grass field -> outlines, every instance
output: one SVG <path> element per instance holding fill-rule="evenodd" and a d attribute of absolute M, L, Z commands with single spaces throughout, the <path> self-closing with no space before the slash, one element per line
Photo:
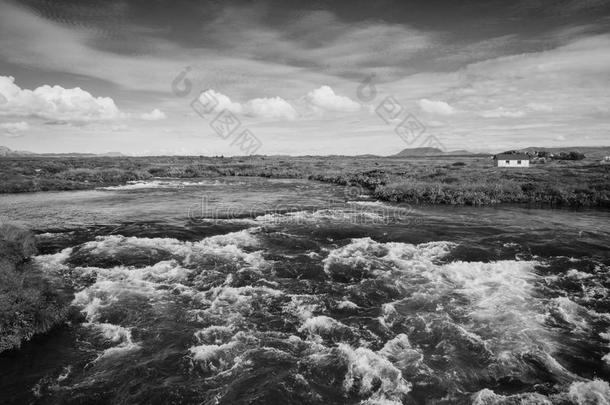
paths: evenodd
<path fill-rule="evenodd" d="M 0 193 L 87 189 L 155 178 L 189 178 L 223 176 L 251 176 L 281 178 L 303 178 L 361 188 L 363 193 L 369 193 L 379 200 L 423 204 L 487 205 L 501 203 L 527 203 L 541 206 L 610 207 L 610 167 L 592 159 L 577 161 L 553 161 L 524 168 L 497 168 L 491 157 L 479 156 L 437 156 L 409 158 L 363 156 L 359 157 L 325 156 L 284 157 L 280 156 L 222 157 L 169 156 L 159 157 L 17 157 L 0 159 Z"/>

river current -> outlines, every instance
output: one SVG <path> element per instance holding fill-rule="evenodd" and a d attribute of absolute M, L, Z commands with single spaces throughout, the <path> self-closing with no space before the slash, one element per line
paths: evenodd
<path fill-rule="evenodd" d="M 158 180 L 88 191 L 0 195 L 0 216 L 34 230 L 40 253 L 32 259 L 48 279 L 62 280 L 71 299 L 72 313 L 68 322 L 0 356 L 0 403 L 5 404 L 557 404 L 610 404 L 610 276 L 610 212 L 503 207 L 417 207 L 373 201 L 360 190 L 301 180 L 279 180 L 252 178 Z"/>

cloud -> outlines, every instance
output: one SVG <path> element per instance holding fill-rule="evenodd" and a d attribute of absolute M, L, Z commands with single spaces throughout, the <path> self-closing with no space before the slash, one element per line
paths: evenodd
<path fill-rule="evenodd" d="M 231 112 L 236 114 L 240 114 L 243 112 L 243 108 L 241 104 L 234 102 L 227 96 L 223 94 L 212 89 L 208 89 L 200 94 L 198 99 L 204 106 L 209 107 L 212 111 L 219 112 L 226 109 Z"/>
<path fill-rule="evenodd" d="M 118 118 L 122 115 L 112 99 L 108 97 L 94 97 L 90 93 L 79 88 L 66 89 L 60 86 L 43 85 L 33 90 L 23 89 L 16 85 L 13 76 L 0 76 L 0 115 L 9 116 L 30 116 L 59 121 L 78 121 L 83 122 L 99 120 L 108 120 Z"/>
<path fill-rule="evenodd" d="M 6 136 L 20 136 L 19 132 L 25 131 L 29 129 L 29 123 L 22 121 L 20 122 L 14 122 L 0 123 L 0 130 L 4 131 Z"/>
<path fill-rule="evenodd" d="M 327 10 L 303 11 L 289 12 L 285 24 L 269 24 L 268 17 L 269 10 L 264 6 L 228 6 L 204 27 L 205 39 L 221 49 L 230 49 L 233 54 L 241 58 L 275 63 L 280 60 L 284 65 L 302 68 L 300 73 L 311 70 L 337 76 L 353 78 L 373 69 L 379 75 L 385 72 L 398 78 L 402 72 L 413 71 L 406 61 L 411 60 L 417 53 L 434 45 L 437 36 L 411 27 L 405 24 L 395 24 L 367 19 L 357 24 L 343 21 L 332 12 Z"/>
<path fill-rule="evenodd" d="M 58 24 L 13 3 L 0 1 L 0 59 L 12 64 L 50 72 L 59 72 L 87 77 L 112 84 L 121 89 L 136 90 L 131 94 L 145 102 L 151 95 L 138 92 L 157 92 L 165 94 L 173 79 L 188 65 L 194 67 L 188 78 L 193 82 L 193 88 L 220 88 L 229 93 L 247 99 L 261 96 L 263 88 L 266 95 L 276 95 L 285 98 L 301 95 L 316 83 L 347 83 L 347 79 L 339 79 L 326 70 L 315 67 L 314 61 L 320 62 L 324 56 L 314 52 L 319 48 L 307 43 L 301 44 L 283 36 L 281 31 L 265 27 L 263 14 L 253 21 L 248 15 L 233 12 L 234 8 L 226 6 L 228 20 L 205 24 L 198 41 L 205 41 L 206 45 L 193 48 L 191 43 L 184 44 L 174 38 L 166 39 L 142 29 L 135 35 L 147 44 L 144 52 L 113 52 L 113 46 L 95 46 L 109 39 L 102 36 L 98 32 L 75 25 Z M 301 63 L 294 58 L 307 50 L 311 53 Z M 266 54 L 270 50 L 279 50 L 273 54 Z M 341 29 L 349 29 L 351 25 L 347 24 Z"/>
<path fill-rule="evenodd" d="M 540 103 L 529 103 L 525 106 L 527 107 L 534 111 L 541 112 L 551 112 L 553 111 L 553 107 L 549 105 Z"/>
<path fill-rule="evenodd" d="M 361 105 L 347 97 L 335 94 L 335 93 L 331 87 L 325 85 L 306 94 L 306 100 L 310 105 L 316 109 L 319 109 L 327 111 L 344 112 L 355 112 L 360 110 Z"/>
<path fill-rule="evenodd" d="M 225 109 L 235 114 L 245 115 L 256 118 L 270 119 L 291 120 L 297 118 L 298 114 L 292 105 L 285 100 L 279 97 L 265 98 L 257 98 L 250 100 L 243 104 L 231 101 L 229 97 L 212 89 L 210 89 L 200 94 L 199 101 L 205 106 L 207 106 L 215 112 L 219 112 Z"/>
<path fill-rule="evenodd" d="M 483 111 L 479 113 L 480 116 L 486 118 L 498 118 L 502 117 L 515 118 L 526 116 L 524 112 L 519 110 L 509 110 L 502 107 L 495 108 L 497 109 Z"/>
<path fill-rule="evenodd" d="M 357 112 L 361 110 L 361 105 L 347 97 L 335 94 L 332 88 L 325 85 L 308 93 L 306 96 L 296 99 L 294 105 L 281 97 L 256 98 L 243 103 L 234 102 L 226 95 L 211 89 L 202 92 L 199 98 L 205 109 L 216 113 L 226 109 L 235 114 L 258 118 L 273 120 L 294 120 L 300 117 L 312 117 L 311 112 L 318 114 L 328 112 Z"/>
<path fill-rule="evenodd" d="M 144 120 L 148 120 L 152 121 L 163 120 L 167 118 L 166 114 L 160 110 L 156 108 L 149 113 L 145 113 L 141 114 L 140 118 Z"/>
<path fill-rule="evenodd" d="M 248 101 L 243 108 L 246 114 L 251 116 L 272 119 L 285 119 L 292 120 L 296 118 L 298 114 L 297 113 L 293 106 L 283 99 L 279 97 L 274 97 L 272 98 L 259 98 Z"/>
<path fill-rule="evenodd" d="M 443 115 L 450 115 L 454 113 L 455 109 L 447 103 L 443 101 L 437 101 L 426 99 L 422 99 L 417 102 L 422 110 L 429 113 Z"/>

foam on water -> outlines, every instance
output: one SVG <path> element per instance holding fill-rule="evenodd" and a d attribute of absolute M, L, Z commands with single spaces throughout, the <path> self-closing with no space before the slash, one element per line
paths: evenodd
<path fill-rule="evenodd" d="M 297 318 L 301 321 L 306 321 L 314 316 L 314 313 L 318 312 L 322 312 L 327 308 L 320 297 L 316 295 L 292 295 L 289 302 L 283 306 L 283 311 Z"/>
<path fill-rule="evenodd" d="M 583 272 L 576 269 L 570 269 L 566 274 L 568 277 L 580 280 L 589 278 L 593 277 L 593 275 L 588 273 Z"/>
<path fill-rule="evenodd" d="M 322 210 L 289 212 L 281 214 L 277 213 L 271 213 L 255 217 L 256 221 L 267 224 L 272 223 L 282 223 L 305 224 L 317 223 L 323 221 L 334 221 L 356 223 L 381 223 L 386 219 L 378 213 L 362 210 L 325 209 Z"/>
<path fill-rule="evenodd" d="M 371 294 L 377 294 L 380 281 L 396 295 L 404 297 L 381 305 L 380 324 L 389 331 L 410 331 L 419 343 L 435 342 L 434 352 L 444 356 L 454 356 L 459 349 L 469 360 L 455 363 L 442 373 L 434 373 L 428 368 L 424 354 L 418 347 L 413 348 L 406 334 L 399 334 L 381 351 L 407 375 L 427 374 L 454 384 L 478 374 L 483 378 L 507 378 L 517 374 L 526 379 L 535 378 L 539 366 L 560 381 L 565 382 L 582 380 L 558 362 L 554 355 L 570 351 L 569 342 L 564 341 L 549 325 L 549 316 L 559 319 L 570 326 L 572 333 L 588 332 L 597 316 L 566 297 L 549 298 L 541 293 L 545 280 L 536 269 L 541 263 L 534 261 L 506 260 L 491 262 L 441 262 L 455 245 L 444 241 L 418 245 L 399 243 L 378 243 L 369 238 L 353 239 L 348 245 L 332 250 L 324 260 L 324 271 L 337 282 L 359 282 L 361 287 L 353 289 L 355 296 L 349 299 L 357 304 Z M 375 290 L 368 290 L 367 285 L 377 286 Z M 392 346 L 401 347 L 397 352 Z"/>
<path fill-rule="evenodd" d="M 231 356 L 231 351 L 236 347 L 237 343 L 234 340 L 227 343 L 219 345 L 215 344 L 194 346 L 189 349 L 192 354 L 194 360 L 198 361 L 203 368 L 207 370 L 216 371 L 223 370 L 229 368 L 233 363 L 234 356 Z"/>
<path fill-rule="evenodd" d="M 92 255 L 98 256 L 103 255 L 112 256 L 127 253 L 133 253 L 135 250 L 140 249 L 154 252 L 157 251 L 167 252 L 185 257 L 189 252 L 188 244 L 172 238 L 155 238 L 127 237 L 120 235 L 109 235 L 107 236 L 99 236 L 93 241 L 87 242 L 79 246 L 79 251 L 85 251 Z"/>
<path fill-rule="evenodd" d="M 340 309 L 346 309 L 344 310 L 356 309 L 360 307 L 356 304 L 348 300 L 343 300 L 339 302 L 338 301 L 337 308 Z"/>
<path fill-rule="evenodd" d="M 55 254 L 41 255 L 34 256 L 32 260 L 37 264 L 42 271 L 51 274 L 56 273 L 60 273 L 68 268 L 65 263 L 68 258 L 69 258 L 73 251 L 73 248 L 66 248 L 61 251 Z"/>
<path fill-rule="evenodd" d="M 99 187 L 98 190 L 113 190 L 111 191 L 121 190 L 155 189 L 160 189 L 169 188 L 167 189 L 202 186 L 213 186 L 222 184 L 221 182 L 215 181 L 194 181 L 172 180 L 153 180 L 149 181 L 130 181 L 124 185 L 115 186 Z"/>
<path fill-rule="evenodd" d="M 390 271 L 390 273 L 398 267 L 407 268 L 413 264 L 420 263 L 424 265 L 434 260 L 439 259 L 448 254 L 453 244 L 445 242 L 437 242 L 414 245 L 394 242 L 384 243 L 379 243 L 367 237 L 363 238 L 353 239 L 351 243 L 343 247 L 331 250 L 323 261 L 325 273 L 334 278 L 346 278 L 350 280 L 380 276 Z"/>
<path fill-rule="evenodd" d="M 560 394 L 572 398 L 583 394 L 579 384 L 592 384 L 569 371 L 553 356 L 563 350 L 563 343 L 548 325 L 549 316 L 559 317 L 576 330 L 590 328 L 592 314 L 566 297 L 547 298 L 538 292 L 545 279 L 537 271 L 538 261 L 507 260 L 492 262 L 443 262 L 456 244 L 445 242 L 434 242 L 417 245 L 396 242 L 380 243 L 368 238 L 359 238 L 344 246 L 330 250 L 321 262 L 328 277 L 341 285 L 346 282 L 343 297 L 329 307 L 320 295 L 288 295 L 280 290 L 261 286 L 232 287 L 233 280 L 230 276 L 223 285 L 198 294 L 198 299 L 208 307 L 200 312 L 212 325 L 194 334 L 199 344 L 190 348 L 192 358 L 205 370 L 227 370 L 236 366 L 242 353 L 260 346 L 257 327 L 249 321 L 253 304 L 266 316 L 271 316 L 271 303 L 278 299 L 283 302 L 284 322 L 292 325 L 308 345 L 309 360 L 317 364 L 338 354 L 346 365 L 343 387 L 346 395 L 364 397 L 363 403 L 401 403 L 414 386 L 412 381 L 429 380 L 453 387 L 447 395 L 458 395 L 459 387 L 473 379 L 499 379 L 520 376 L 526 381 L 533 380 L 542 369 L 567 388 Z M 376 338 L 365 330 L 328 315 L 331 309 L 358 311 L 376 290 L 368 290 L 368 284 L 396 290 L 399 298 L 380 304 L 380 323 L 390 337 L 377 352 L 369 346 Z M 518 401 L 550 403 L 545 395 L 533 392 L 514 395 L 497 394 L 489 390 L 483 390 L 473 396 L 474 403 L 511 403 Z M 455 359 L 439 369 L 435 357 Z M 295 335 L 282 337 L 294 345 Z M 243 334 L 237 341 L 231 337 L 235 332 Z"/>
<path fill-rule="evenodd" d="M 251 303 L 255 300 L 260 300 L 266 297 L 272 297 L 282 295 L 281 291 L 265 287 L 248 286 L 239 287 L 225 286 L 214 287 L 205 292 L 200 293 L 196 296 L 201 302 L 209 306 L 205 311 L 206 314 L 222 317 L 228 316 L 229 318 L 235 315 L 242 316 L 242 312 L 248 312 L 252 310 Z"/>
<path fill-rule="evenodd" d="M 596 380 L 584 382 L 576 382 L 571 384 L 568 391 L 568 395 L 571 400 L 580 405 L 587 405 L 591 404 L 600 405 L 606 405 L 610 404 L 610 386 L 608 382 L 596 379 Z"/>
<path fill-rule="evenodd" d="M 233 261 L 241 260 L 254 265 L 263 263 L 259 252 L 248 252 L 243 248 L 255 248 L 258 244 L 258 240 L 252 233 L 256 231 L 256 227 L 246 230 L 208 237 L 196 242 L 182 241 L 172 238 L 161 238 L 127 237 L 120 235 L 101 236 L 92 241 L 81 244 L 75 251 L 71 259 L 86 263 L 99 263 L 104 264 L 125 263 L 138 265 L 142 263 L 150 264 L 169 259 L 174 259 L 186 265 L 196 264 L 203 258 L 218 257 Z"/>
<path fill-rule="evenodd" d="M 415 372 L 421 367 L 424 356 L 420 350 L 413 348 L 406 334 L 400 334 L 388 341 L 378 353 L 389 360 L 401 370 L 413 373 Z"/>
<path fill-rule="evenodd" d="M 85 326 L 99 331 L 106 342 L 98 358 L 125 353 L 139 347 L 139 343 L 133 341 L 131 331 L 139 326 L 110 323 L 108 319 L 124 309 L 134 300 L 141 300 L 145 308 L 164 304 L 181 295 L 204 308 L 191 310 L 198 318 L 214 324 L 193 334 L 199 344 L 190 348 L 194 360 L 207 364 L 205 368 L 209 370 L 225 370 L 224 365 L 234 362 L 233 347 L 243 348 L 243 341 L 249 341 L 243 335 L 237 340 L 230 341 L 228 331 L 240 332 L 234 328 L 243 323 L 248 324 L 248 318 L 256 308 L 255 304 L 283 293 L 267 286 L 233 286 L 235 277 L 248 270 L 256 271 L 266 263 L 260 251 L 255 250 L 260 244 L 255 235 L 256 229 L 242 231 L 208 237 L 196 242 L 185 242 L 170 238 L 144 238 L 115 235 L 102 236 L 71 249 L 67 249 L 55 255 L 41 256 L 37 258 L 41 266 L 69 268 L 70 275 L 78 286 L 72 304 L 81 310 L 86 320 Z M 226 271 L 222 285 L 205 286 L 209 279 L 213 284 L 220 274 L 219 270 Z M 131 260 L 132 265 L 94 266 L 90 264 L 109 264 Z M 155 263 L 146 264 L 133 258 L 144 258 Z M 66 264 L 75 262 L 84 265 L 71 267 Z M 277 284 L 267 280 L 268 285 Z"/>
<path fill-rule="evenodd" d="M 570 385 L 567 391 L 554 394 L 545 395 L 538 393 L 529 392 L 511 395 L 505 395 L 497 394 L 493 391 L 489 389 L 483 389 L 473 395 L 472 400 L 473 405 L 502 405 L 525 404 L 545 405 L 562 404 L 589 405 L 606 405 L 610 404 L 610 385 L 605 381 L 595 379 L 595 380 L 583 382 L 575 382 Z"/>
<path fill-rule="evenodd" d="M 362 206 L 377 207 L 390 206 L 378 200 L 376 201 L 348 201 L 348 204 L 358 205 Z"/>
<path fill-rule="evenodd" d="M 114 235 L 102 236 L 74 248 L 66 249 L 55 255 L 39 256 L 35 259 L 45 268 L 61 267 L 65 270 L 70 262 L 110 264 L 123 259 L 144 258 L 157 262 L 145 266 L 138 262 L 133 265 L 117 265 L 109 267 L 89 266 L 70 267 L 69 273 L 77 287 L 72 304 L 80 309 L 86 320 L 86 327 L 99 329 L 113 347 L 104 349 L 99 358 L 127 352 L 139 346 L 131 338 L 132 327 L 108 322 L 109 316 L 116 316 L 117 310 L 123 311 L 133 300 L 140 300 L 145 308 L 163 305 L 178 296 L 190 297 L 208 306 L 206 314 L 231 323 L 246 310 L 254 297 L 263 294 L 279 293 L 269 288 L 248 286 L 234 287 L 229 285 L 233 275 L 229 273 L 226 285 L 200 291 L 196 288 L 198 277 L 207 271 L 201 267 L 211 263 L 218 269 L 219 258 L 231 269 L 251 268 L 265 264 L 260 252 L 243 250 L 259 245 L 257 238 L 251 234 L 252 229 L 204 238 L 195 242 L 185 242 L 170 238 L 143 238 Z"/>
<path fill-rule="evenodd" d="M 382 400 L 400 402 L 403 396 L 411 390 L 411 385 L 403 379 L 401 371 L 392 364 L 389 360 L 377 353 L 369 349 L 361 347 L 355 349 L 348 345 L 339 343 L 338 348 L 347 361 L 347 372 L 343 384 L 344 389 L 348 392 L 357 389 L 360 395 L 372 395 L 371 400 L 376 401 Z M 380 387 L 373 383 L 380 382 Z"/>
<path fill-rule="evenodd" d="M 33 259 L 44 271 L 68 274 L 76 287 L 73 305 L 81 311 L 99 360 L 132 353 L 147 346 L 146 334 L 156 328 L 157 317 L 181 315 L 187 337 L 178 349 L 189 369 L 206 384 L 222 387 L 256 371 L 260 364 L 289 365 L 292 378 L 277 383 L 321 401 L 320 393 L 332 391 L 347 403 L 386 404 L 410 403 L 419 390 L 438 390 L 448 402 L 466 398 L 475 404 L 554 403 L 559 399 L 583 405 L 608 403 L 608 383 L 584 378 L 567 369 L 560 355 L 575 352 L 558 330 L 584 340 L 594 335 L 596 325 L 607 321 L 606 315 L 588 308 L 578 294 L 544 294 L 556 283 L 569 282 L 581 287 L 578 291 L 593 300 L 604 287 L 601 268 L 591 272 L 575 269 L 551 275 L 540 260 L 450 261 L 456 243 L 440 241 L 419 244 L 379 242 L 367 237 L 353 239 L 344 245 L 313 245 L 319 252 L 294 265 L 317 266 L 314 280 L 284 273 L 278 278 L 277 255 L 266 255 L 269 235 L 257 227 L 189 242 L 171 238 L 146 238 L 107 235 L 52 255 L 40 255 Z M 343 221 L 349 214 L 325 210 L 258 217 L 257 221 L 304 219 L 308 221 Z M 509 380 L 528 388 L 516 391 L 499 390 L 497 382 Z M 542 393 L 530 388 L 549 381 L 555 385 Z M 285 260 L 304 257 L 287 252 Z M 597 337 L 610 342 L 610 331 Z M 332 373 L 332 386 L 323 373 Z M 610 354 L 601 355 L 604 361 L 610 362 Z M 285 238 L 300 237 L 284 233 Z"/>
<path fill-rule="evenodd" d="M 307 332 L 310 336 L 327 334 L 337 330 L 347 328 L 347 327 L 340 322 L 332 318 L 327 316 L 322 315 L 307 319 L 299 329 L 299 332 Z"/>
<path fill-rule="evenodd" d="M 108 323 L 86 323 L 82 326 L 91 327 L 98 331 L 105 341 L 114 344 L 114 346 L 106 349 L 97 357 L 96 361 L 103 358 L 123 354 L 130 351 L 138 349 L 139 345 L 132 340 L 131 330 L 120 326 Z"/>
<path fill-rule="evenodd" d="M 494 393 L 491 389 L 483 389 L 472 396 L 472 405 L 500 405 L 521 404 L 544 405 L 552 405 L 553 403 L 544 395 L 536 393 L 526 393 L 507 396 Z"/>

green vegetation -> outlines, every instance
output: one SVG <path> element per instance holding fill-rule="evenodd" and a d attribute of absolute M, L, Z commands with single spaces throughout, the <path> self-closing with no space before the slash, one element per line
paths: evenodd
<path fill-rule="evenodd" d="M 68 303 L 66 299 L 61 297 L 57 288 L 29 263 L 29 257 L 37 252 L 33 235 L 29 232 L 9 224 L 0 223 L 0 352 L 8 349 L 20 347 L 22 342 L 31 338 L 34 334 L 46 332 L 53 326 L 65 319 L 67 313 Z"/>
<path fill-rule="evenodd" d="M 581 153 L 572 151 L 570 152 L 562 152 L 553 156 L 552 158 L 558 160 L 581 160 L 585 159 L 585 155 Z"/>
<path fill-rule="evenodd" d="M 553 153 L 549 151 L 545 150 L 529 150 L 524 153 L 529 155 L 530 159 L 536 161 L 540 159 L 563 160 L 571 160 L 575 161 L 579 160 L 583 160 L 586 158 L 585 154 L 578 151 L 560 151 Z M 523 152 L 516 150 L 512 150 L 501 153 L 504 154 L 523 154 Z"/>
<path fill-rule="evenodd" d="M 523 203 L 544 206 L 595 207 L 610 208 L 610 166 L 601 164 L 593 159 L 569 160 L 555 160 L 525 168 L 497 168 L 490 157 L 472 156 L 387 157 L 364 156 L 354 157 L 335 156 L 317 157 L 312 156 L 294 157 L 277 156 L 223 157 L 19 157 L 0 159 L 0 173 L 5 180 L 0 185 L 0 192 L 15 192 L 87 189 L 155 178 L 191 178 L 225 176 L 250 176 L 280 178 L 304 178 L 343 185 L 357 186 L 381 200 L 422 204 L 451 204 L 484 205 L 502 203 Z"/>

